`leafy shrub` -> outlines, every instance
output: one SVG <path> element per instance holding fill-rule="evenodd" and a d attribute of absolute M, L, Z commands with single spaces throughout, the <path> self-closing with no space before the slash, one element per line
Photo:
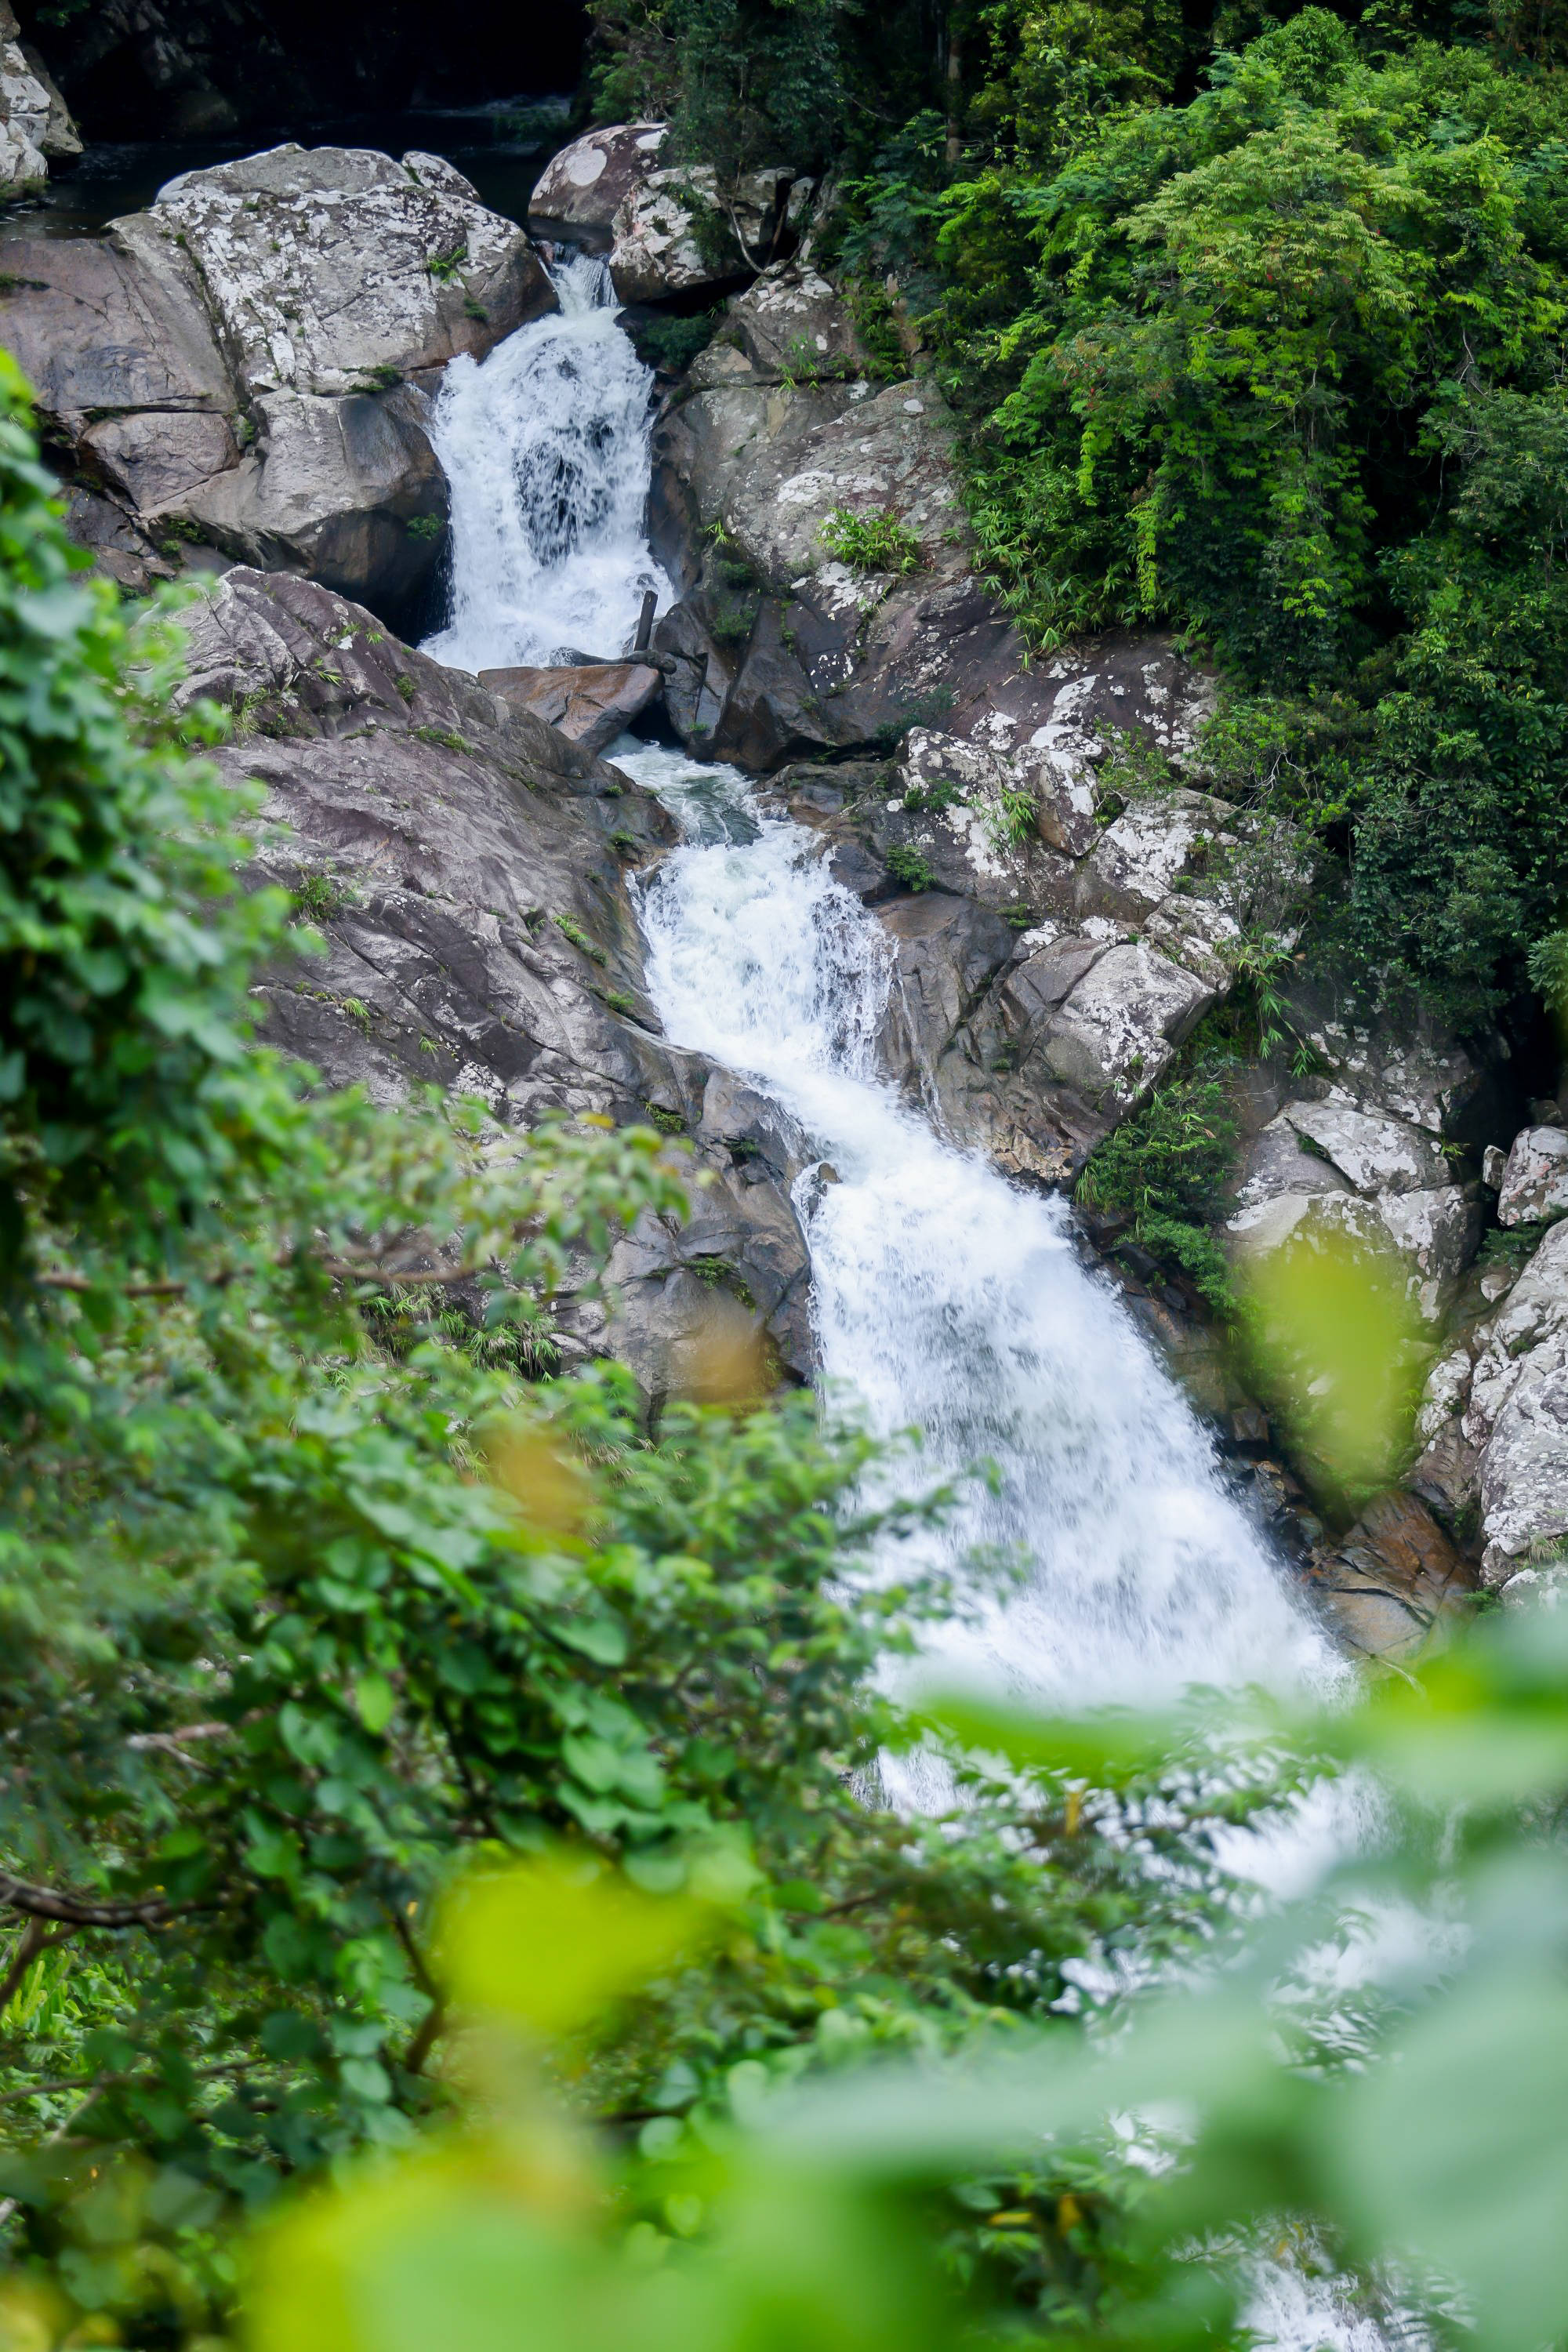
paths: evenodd
<path fill-rule="evenodd" d="M 934 869 L 924 854 L 911 845 L 900 844 L 889 848 L 885 860 L 888 869 L 912 892 L 921 893 L 931 887 L 935 879 Z"/>
<path fill-rule="evenodd" d="M 921 568 L 926 560 L 921 540 L 891 510 L 875 509 L 861 514 L 842 506 L 832 510 L 820 528 L 819 537 L 833 555 L 857 571 L 906 575 Z"/>
<path fill-rule="evenodd" d="M 1144 1106 L 1132 1113 L 1091 1154 L 1078 1182 L 1078 1197 L 1089 1207 L 1130 1216 L 1135 1237 L 1159 1257 L 1184 1271 L 1216 1311 L 1228 1313 L 1234 1303 L 1227 1262 L 1212 1229 L 1229 1213 L 1229 1191 L 1237 1167 L 1238 1129 L 1223 1074 L 1202 1068 L 1157 1090 Z"/>
<path fill-rule="evenodd" d="M 721 314 L 716 310 L 688 316 L 658 316 L 637 321 L 632 332 L 637 350 L 645 362 L 666 373 L 681 374 L 711 342 Z"/>

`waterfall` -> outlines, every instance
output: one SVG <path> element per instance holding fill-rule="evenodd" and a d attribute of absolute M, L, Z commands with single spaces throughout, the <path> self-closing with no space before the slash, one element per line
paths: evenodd
<path fill-rule="evenodd" d="M 818 840 L 759 803 L 739 772 L 623 738 L 614 760 L 673 811 L 685 837 L 641 892 L 650 991 L 669 1037 L 746 1075 L 807 1129 L 837 1181 L 809 1171 L 795 1193 L 813 1262 L 815 1323 L 825 1384 L 890 1438 L 918 1429 L 921 1453 L 893 1459 L 884 1476 L 908 1488 L 992 1463 L 994 1484 L 972 1482 L 944 1541 L 951 1560 L 988 1546 L 1022 1559 L 1022 1578 L 938 1637 L 926 1671 L 1047 1704 L 1152 1700 L 1199 1683 L 1327 1688 L 1344 1675 L 1236 1496 L 1200 1426 L 1106 1280 L 1079 1264 L 1065 1204 L 1005 1182 L 977 1156 L 954 1150 L 876 1073 L 874 1047 L 892 977 L 888 941 L 876 918 L 830 878 Z M 578 258 L 556 272 L 561 314 L 523 328 L 480 364 L 454 361 L 437 404 L 434 438 L 452 489 L 453 618 L 426 650 L 464 669 L 546 661 L 561 647 L 619 651 L 647 586 L 669 593 L 641 534 L 649 475 L 649 377 L 618 327 L 604 265 Z M 1416 2322 L 1380 2331 L 1348 2281 L 1318 2281 L 1286 2259 L 1257 2261 L 1247 2324 L 1279 2352 L 1387 2352 L 1391 2342 L 1430 2343 Z M 1362 1833 L 1355 1789 L 1329 1781 L 1277 1836 L 1231 1841 L 1233 1864 L 1279 1892 L 1303 1884 Z M 929 1794 L 915 1766 L 896 1793 L 917 1803 Z"/>
<path fill-rule="evenodd" d="M 727 816 L 726 838 L 691 841 L 663 863 L 642 896 L 650 991 L 669 1036 L 745 1075 L 799 1120 L 839 1181 L 802 1180 L 795 1191 L 812 1254 L 815 1321 L 825 1382 L 858 1405 L 883 1436 L 916 1428 L 923 1446 L 896 1475 L 956 1478 L 980 1460 L 995 1465 L 995 1487 L 973 1486 L 946 1540 L 1024 1556 L 1024 1584 L 940 1643 L 942 1672 L 1058 1705 L 1151 1699 L 1188 1685 L 1318 1681 L 1328 1668 L 1325 1649 L 1223 1478 L 1201 1428 L 1109 1285 L 1079 1264 L 1064 1203 L 1007 1183 L 977 1156 L 952 1149 L 874 1072 L 874 1044 L 891 978 L 881 924 L 830 877 L 818 841 L 786 819 L 760 812 L 743 776 L 647 748 L 616 752 L 617 762 L 701 835 Z"/>
<path fill-rule="evenodd" d="M 650 556 L 643 530 L 648 481 L 652 377 L 618 326 L 605 262 L 579 255 L 552 272 L 561 310 L 516 331 L 479 363 L 464 354 L 450 362 L 435 404 L 429 435 L 450 488 L 451 613 L 447 623 L 422 648 L 447 666 L 468 670 L 550 663 L 583 653 L 613 659 L 631 644 L 646 588 L 668 603 L 668 583 Z"/>
<path fill-rule="evenodd" d="M 1058 1704 L 1148 1699 L 1194 1684 L 1322 1682 L 1333 1670 L 1324 1643 L 1226 1481 L 1207 1438 L 1107 1282 L 1079 1264 L 1065 1204 L 1009 1184 L 975 1156 L 954 1150 L 874 1071 L 874 1047 L 890 982 L 890 953 L 879 920 L 832 880 L 814 836 L 759 805 L 739 772 L 626 741 L 614 757 L 677 814 L 686 837 L 642 893 L 650 992 L 670 1038 L 747 1076 L 798 1119 L 837 1179 L 796 1186 L 814 1274 L 814 1314 L 824 1381 L 887 1437 L 917 1429 L 922 1451 L 889 1474 L 922 1485 L 994 1464 L 994 1482 L 972 1481 L 945 1539 L 953 1558 L 976 1546 L 1025 1561 L 1023 1580 L 943 1634 L 937 1670 Z M 468 669 L 546 659 L 562 642 L 616 651 L 648 584 L 664 587 L 641 533 L 649 472 L 648 376 L 618 328 L 603 264 L 577 258 L 557 273 L 562 312 L 523 328 L 482 362 L 454 362 L 437 405 L 435 440 L 453 488 L 454 618 L 426 650 Z"/>

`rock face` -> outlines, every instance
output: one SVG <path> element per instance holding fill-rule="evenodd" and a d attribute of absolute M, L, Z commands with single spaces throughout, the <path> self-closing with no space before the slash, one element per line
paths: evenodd
<path fill-rule="evenodd" d="M 411 152 L 401 163 L 372 151 L 284 147 L 173 181 L 150 210 L 118 221 L 105 240 L 28 240 L 16 246 L 12 290 L 0 300 L 0 331 L 35 384 L 47 429 L 72 446 L 79 468 L 157 541 L 204 538 L 234 558 L 311 575 L 400 619 L 413 610 L 441 558 L 447 491 L 426 435 L 426 391 L 455 352 L 480 354 L 555 298 L 527 236 L 484 208 L 462 176 L 437 159 Z"/>
<path fill-rule="evenodd" d="M 658 153 L 668 136 L 668 125 L 649 121 L 595 128 L 561 151 L 551 161 L 534 188 L 529 205 L 529 219 L 546 236 L 567 230 L 574 240 L 606 252 L 613 242 L 614 223 L 622 205 L 658 166 Z"/>
<path fill-rule="evenodd" d="M 1568 1131 L 1556 1127 L 1538 1127 L 1522 1130 L 1514 1140 L 1502 1171 L 1497 1213 L 1500 1224 L 1506 1226 L 1556 1218 L 1568 1213 Z"/>
<path fill-rule="evenodd" d="M 1428 1380 L 1417 1429 L 1426 1447 L 1414 1475 L 1415 1486 L 1457 1521 L 1474 1514 L 1479 1523 L 1483 1582 L 1506 1591 L 1511 1580 L 1550 1564 L 1568 1551 L 1568 1222 L 1551 1228 L 1495 1314 L 1478 1322 L 1462 1341 L 1437 1362 Z"/>
<path fill-rule="evenodd" d="M 1293 1012 L 1298 1034 L 1322 1075 L 1290 1082 L 1289 1099 L 1250 1137 L 1229 1232 L 1239 1255 L 1271 1251 L 1289 1243 L 1333 1237 L 1398 1257 L 1411 1298 L 1425 1321 L 1437 1326 L 1448 1312 L 1481 1236 L 1480 1187 L 1467 1172 L 1462 1147 L 1481 1142 L 1497 1097 L 1496 1076 L 1457 1043 L 1426 1027 L 1403 1031 L 1389 1023 L 1358 1026 L 1303 995 Z"/>
<path fill-rule="evenodd" d="M 1413 1495 L 1394 1492 L 1377 1498 L 1337 1547 L 1315 1559 L 1309 1578 L 1321 1609 L 1343 1644 L 1354 1654 L 1410 1664 L 1441 1639 L 1464 1616 L 1475 1575 L 1426 1506 Z"/>
<path fill-rule="evenodd" d="M 11 0 L 0 0 L 0 201 L 14 199 L 36 189 L 47 179 L 49 159 L 79 155 L 82 144 L 67 106 L 38 54 L 23 41 Z"/>
<path fill-rule="evenodd" d="M 605 750 L 639 717 L 658 692 L 662 682 L 659 671 L 642 663 L 630 661 L 571 667 L 503 668 L 480 672 L 480 683 L 504 698 L 511 709 L 532 712 L 586 751 L 596 753 Z"/>
<path fill-rule="evenodd" d="M 756 171 L 722 191 L 711 167 L 689 164 L 650 172 L 632 184 L 617 208 L 612 224 L 611 274 L 617 296 L 624 302 L 654 302 L 720 289 L 770 264 L 785 243 L 809 199 L 812 185 L 786 169 Z"/>
<path fill-rule="evenodd" d="M 329 953 L 274 972 L 266 987 L 267 1034 L 340 1083 L 357 1082 L 387 1103 L 432 1080 L 483 1098 L 501 1131 L 552 1108 L 658 1126 L 694 1146 L 693 1171 L 709 1175 L 688 1224 L 638 1229 L 610 1268 L 622 1295 L 613 1318 L 588 1298 L 568 1303 L 562 1317 L 568 1348 L 616 1349 L 653 1394 L 670 1386 L 720 1301 L 765 1339 L 784 1370 L 804 1378 L 809 1365 L 805 1251 L 785 1189 L 806 1155 L 780 1116 L 700 1057 L 668 1045 L 646 993 L 627 871 L 673 835 L 659 804 L 528 712 L 392 639 L 368 612 L 308 582 L 234 569 L 190 620 L 190 695 L 206 695 L 240 713 L 241 735 L 217 755 L 227 772 L 265 784 L 268 817 L 289 827 L 287 847 L 268 846 L 263 868 L 313 898 Z"/>

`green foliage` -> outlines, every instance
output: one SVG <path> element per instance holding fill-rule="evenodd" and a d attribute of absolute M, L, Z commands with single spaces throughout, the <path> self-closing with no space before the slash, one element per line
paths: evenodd
<path fill-rule="evenodd" d="M 458 279 L 470 258 L 466 242 L 427 257 L 426 266 L 429 275 L 439 283 L 449 283 Z"/>
<path fill-rule="evenodd" d="M 49 504 L 55 485 L 37 462 L 16 370 L 0 355 L 0 1282 L 12 1282 L 50 1220 L 68 1215 L 95 1234 L 121 1233 L 155 1260 L 184 1221 L 203 1216 L 202 1186 L 216 1166 L 239 1172 L 271 1160 L 282 1112 L 278 1088 L 244 1059 L 251 1024 L 245 983 L 257 956 L 279 940 L 289 907 L 285 893 L 237 889 L 235 825 L 250 809 L 184 749 L 212 735 L 212 721 L 198 709 L 175 719 L 168 705 L 175 656 L 165 604 L 134 627 L 108 583 L 86 581 Z"/>
<path fill-rule="evenodd" d="M 1091 1154 L 1078 1182 L 1078 1198 L 1092 1209 L 1128 1216 L 1134 1237 L 1159 1258 L 1184 1273 L 1216 1312 L 1228 1317 L 1237 1303 L 1226 1260 L 1214 1230 L 1227 1216 L 1237 1159 L 1238 1130 L 1224 1070 L 1201 1065 L 1193 1074 L 1168 1083 L 1130 1116 Z"/>
<path fill-rule="evenodd" d="M 708 311 L 687 316 L 658 316 L 638 321 L 633 331 L 637 350 L 646 362 L 667 373 L 681 374 L 712 341 L 719 320 L 719 312 Z"/>
<path fill-rule="evenodd" d="M 438 541 L 446 536 L 447 523 L 443 517 L 433 515 L 420 515 L 410 520 L 406 526 L 407 536 L 417 541 L 427 543 Z"/>
<path fill-rule="evenodd" d="M 1014 2021 L 944 2063 L 931 2049 L 876 2070 L 837 2063 L 784 2101 L 769 2067 L 741 2062 L 700 2130 L 656 2110 L 630 2145 L 576 2132 L 541 2079 L 540 2054 L 616 2037 L 634 1989 L 656 2010 L 680 1972 L 721 1979 L 756 1934 L 757 1910 L 717 1871 L 658 1904 L 565 1864 L 482 1879 L 453 1913 L 446 1961 L 488 2053 L 488 2109 L 456 2146 L 362 2171 L 328 2201 L 304 2202 L 261 2244 L 254 2328 L 261 2352 L 400 2352 L 458 2312 L 470 2342 L 510 2344 L 520 2309 L 544 2352 L 620 2344 L 742 2343 L 953 2352 L 963 2344 L 1040 2336 L 1063 2347 L 1117 2342 L 1186 2347 L 1241 2341 L 1260 2259 L 1338 2278 L 1373 2305 L 1378 2273 L 1393 2269 L 1404 2326 L 1423 2308 L 1480 2352 L 1519 2352 L 1562 2337 L 1568 2306 L 1553 2217 L 1564 2188 L 1558 2119 L 1568 2078 L 1568 2009 L 1562 1979 L 1563 1811 L 1568 1797 L 1568 1641 L 1562 1616 L 1508 1613 L 1449 1656 L 1319 1718 L 1264 1709 L 1209 1727 L 1232 1758 L 1310 1757 L 1329 1780 L 1375 1776 L 1384 1812 L 1377 1843 L 1359 1846 L 1257 1928 L 1250 1948 L 1132 2000 L 1117 2035 L 1084 2038 L 1059 2021 Z M 1184 1727 L 1126 1717 L 1050 1724 L 971 1705 L 945 1711 L 953 1731 L 1033 1775 L 1097 1784 L 1175 1759 Z M 1369 1936 L 1368 1919 L 1405 1923 L 1401 1937 Z"/>
<path fill-rule="evenodd" d="M 831 554 L 856 571 L 906 575 L 922 567 L 926 559 L 920 538 L 892 510 L 876 509 L 861 512 L 846 508 L 834 509 L 821 526 L 819 537 Z"/>
<path fill-rule="evenodd" d="M 888 851 L 885 861 L 889 871 L 911 892 L 920 893 L 931 887 L 935 879 L 935 872 L 929 860 L 921 852 L 910 845 L 899 844 Z"/>
<path fill-rule="evenodd" d="M 602 967 L 608 961 L 605 951 L 594 941 L 574 917 L 569 914 L 556 913 L 553 918 L 556 927 L 567 940 L 584 954 Z"/>

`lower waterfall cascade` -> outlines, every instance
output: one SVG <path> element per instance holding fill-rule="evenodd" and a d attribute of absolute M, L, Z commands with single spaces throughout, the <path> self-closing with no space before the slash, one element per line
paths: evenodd
<path fill-rule="evenodd" d="M 1064 1203 L 1024 1192 L 947 1142 L 875 1072 L 875 1038 L 892 983 L 891 959 L 878 919 L 833 881 L 809 832 L 762 808 L 740 772 L 623 738 L 611 758 L 668 806 L 687 835 L 641 891 L 650 992 L 668 1036 L 752 1080 L 799 1122 L 841 1181 L 798 1183 L 795 1202 L 811 1250 L 814 1323 L 824 1383 L 886 1437 L 918 1430 L 922 1452 L 895 1468 L 921 1486 L 994 1464 L 994 1491 L 973 1481 L 944 1541 L 958 1554 L 981 1544 L 1026 1558 L 1024 1583 L 944 1633 L 930 1663 L 940 1675 L 1073 1706 L 1167 1696 L 1189 1685 L 1326 1685 L 1339 1669 L 1222 1474 L 1205 1433 L 1108 1285 L 1079 1263 Z M 556 269 L 562 311 L 521 329 L 480 364 L 454 361 L 437 404 L 435 442 L 452 485 L 453 617 L 425 650 L 465 668 L 546 661 L 565 639 L 618 651 L 647 586 L 668 594 L 642 532 L 650 473 L 650 377 L 619 326 L 604 264 L 579 256 Z"/>

